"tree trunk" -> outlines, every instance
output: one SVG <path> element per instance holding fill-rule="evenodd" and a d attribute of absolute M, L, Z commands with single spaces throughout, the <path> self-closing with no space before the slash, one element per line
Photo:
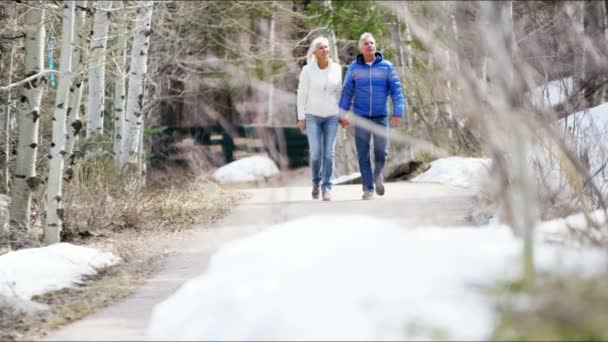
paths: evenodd
<path fill-rule="evenodd" d="M 574 46 L 574 56 L 572 73 L 573 81 L 573 91 L 577 94 L 575 103 L 573 103 L 576 109 L 580 109 L 586 107 L 586 106 L 583 96 L 585 89 L 584 85 L 586 64 L 586 47 L 584 43 L 585 28 L 584 25 L 585 1 L 574 1 L 567 3 L 568 8 L 567 13 L 572 25 L 573 31 L 572 42 Z"/>
<path fill-rule="evenodd" d="M 31 243 L 31 235 L 29 222 L 32 191 L 36 190 L 40 182 L 40 178 L 36 177 L 36 158 L 37 154 L 40 108 L 43 92 L 42 82 L 46 81 L 44 77 L 40 77 L 21 87 L 20 98 L 17 109 L 18 121 L 18 133 L 16 151 L 16 162 L 9 211 L 12 243 L 16 245 L 25 245 Z M 25 77 L 39 73 L 44 69 L 44 53 L 45 43 L 44 10 L 32 7 L 26 16 L 25 35 Z"/>
<path fill-rule="evenodd" d="M 68 126 L 67 131 L 65 154 L 64 164 L 71 168 L 75 162 L 74 147 L 83 126 L 81 118 L 81 102 L 83 94 L 84 84 L 84 64 L 87 49 L 84 48 L 88 31 L 86 28 L 86 18 L 87 0 L 82 0 L 76 2 L 76 12 L 77 14 L 74 29 L 73 70 L 73 78 L 69 96 L 68 109 L 66 113 Z"/>
<path fill-rule="evenodd" d="M 67 129 L 66 131 L 66 120 L 68 108 L 69 92 L 68 92 L 71 82 L 72 70 L 72 54 L 74 37 L 75 1 L 66 1 L 64 6 L 61 49 L 60 64 L 60 73 L 55 102 L 52 124 L 52 135 L 47 194 L 47 206 L 46 221 L 44 233 L 44 243 L 48 245 L 60 242 L 60 236 L 63 218 L 63 211 L 62 198 L 64 159 Z"/>
<path fill-rule="evenodd" d="M 488 74 L 490 82 L 489 86 L 491 90 L 489 103 L 493 105 L 493 117 L 487 120 L 487 125 L 491 128 L 487 135 L 493 146 L 505 146 L 492 150 L 497 161 L 509 155 L 507 167 L 509 177 L 506 195 L 507 205 L 511 209 L 507 214 L 507 218 L 515 233 L 523 238 L 522 279 L 525 286 L 533 285 L 535 271 L 534 266 L 534 248 L 533 230 L 539 219 L 536 184 L 529 170 L 527 159 L 531 139 L 527 124 L 526 112 L 521 110 L 520 103 L 517 98 L 521 90 L 521 78 L 518 71 L 512 13 L 512 1 L 481 2 L 482 15 L 485 19 L 487 36 L 486 44 L 488 53 Z"/>
<path fill-rule="evenodd" d="M 153 4 L 150 0 L 139 1 L 140 6 L 137 11 L 137 19 L 133 29 L 135 33 L 131 53 L 130 69 L 128 77 L 128 85 L 127 100 L 125 118 L 125 126 L 120 155 L 121 167 L 123 168 L 129 164 L 138 165 L 137 159 L 139 151 L 140 131 L 143 130 L 143 80 L 147 70 L 147 62 L 151 21 L 152 16 Z"/>
<path fill-rule="evenodd" d="M 269 50 L 270 54 L 269 71 L 268 92 L 267 115 L 267 120 L 268 124 L 272 125 L 274 118 L 274 108 L 273 104 L 274 96 L 274 82 L 273 69 L 272 65 L 274 61 L 275 53 L 275 17 L 274 12 L 271 15 L 269 22 Z M 277 1 L 273 0 L 272 5 L 273 9 L 276 5 L 276 2 Z"/>
<path fill-rule="evenodd" d="M 105 110 L 105 68 L 108 33 L 109 32 L 110 14 L 109 10 L 112 5 L 112 1 L 104 0 L 98 0 L 96 4 L 93 27 L 90 45 L 90 58 L 88 76 L 88 84 L 89 88 L 87 112 L 87 119 L 86 136 L 90 137 L 96 134 L 103 133 L 104 118 Z"/>
<path fill-rule="evenodd" d="M 118 66 L 114 89 L 113 109 L 114 113 L 114 127 L 113 144 L 114 160 L 116 161 L 116 165 L 120 165 L 119 161 L 121 141 L 123 135 L 125 116 L 126 92 L 126 73 L 128 46 L 128 39 L 126 36 L 120 38 L 118 48 L 116 54 Z M 124 26 L 124 31 L 128 30 L 126 12 L 121 12 L 120 17 L 120 24 Z M 124 8 L 122 1 L 116 2 L 117 8 Z"/>
<path fill-rule="evenodd" d="M 0 165 L 0 192 L 6 194 L 9 192 L 9 180 L 10 174 L 8 165 L 9 165 L 10 138 L 11 106 L 12 98 L 11 89 L 8 89 L 5 95 L 0 92 L 0 152 L 1 156 Z M 0 83 L 10 85 L 12 82 L 12 77 L 14 66 L 15 43 L 12 39 L 10 42 L 10 51 L 7 57 L 8 61 L 3 58 L 1 60 L 2 63 L 8 63 L 8 71 L 4 79 Z M 5 4 L 6 16 L 12 19 L 15 5 L 15 3 L 10 4 Z M 2 103 L 4 99 L 7 103 Z"/>

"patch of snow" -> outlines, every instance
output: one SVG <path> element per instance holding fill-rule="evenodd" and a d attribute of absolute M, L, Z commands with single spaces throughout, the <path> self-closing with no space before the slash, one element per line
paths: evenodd
<path fill-rule="evenodd" d="M 556 105 L 560 104 L 567 100 L 568 96 L 572 95 L 573 89 L 573 81 L 572 77 L 567 77 L 567 78 L 550 81 L 543 85 L 538 87 L 525 95 L 527 97 L 532 105 L 538 109 L 544 110 L 545 109 L 549 109 Z"/>
<path fill-rule="evenodd" d="M 120 259 L 111 253 L 104 252 L 91 248 L 65 243 L 60 243 L 44 247 L 24 249 L 10 252 L 0 256 L 0 296 L 17 297 L 28 301 L 32 296 L 74 285 L 80 281 L 83 276 L 96 274 L 97 269 L 116 264 Z"/>
<path fill-rule="evenodd" d="M 576 152 L 577 156 L 581 160 L 584 167 L 588 169 L 594 184 L 604 196 L 608 195 L 608 170 L 606 166 L 608 159 L 608 102 L 604 104 L 572 114 L 558 121 L 555 128 L 558 134 L 566 137 L 566 145 Z M 547 144 L 543 146 L 538 145 L 531 151 L 529 159 L 537 174 L 538 181 L 542 184 L 552 193 L 561 194 L 561 198 L 566 199 L 571 198 L 572 189 L 560 162 L 564 157 L 560 156 L 559 148 L 554 144 Z"/>
<path fill-rule="evenodd" d="M 458 157 L 458 156 L 449 157 L 438 159 L 430 163 L 430 168 L 425 172 L 412 179 L 412 182 L 419 183 L 439 183 L 471 188 L 480 191 L 489 177 L 489 171 L 491 164 L 491 159 Z"/>
<path fill-rule="evenodd" d="M 494 302 L 482 287 L 495 285 L 496 281 L 511 279 L 519 274 L 522 242 L 514 237 L 506 225 L 485 228 L 467 227 L 405 229 L 392 222 L 366 216 L 326 216 L 318 215 L 298 219 L 277 225 L 253 236 L 228 243 L 211 258 L 208 268 L 202 275 L 187 282 L 173 295 L 155 307 L 146 336 L 148 340 L 393 340 L 418 339 L 485 340 L 489 338 L 495 322 Z M 540 270 L 595 272 L 605 267 L 605 254 L 599 250 L 577 250 L 538 242 L 535 261 Z"/>
<path fill-rule="evenodd" d="M 358 172 L 353 173 L 348 175 L 345 175 L 335 178 L 332 180 L 332 184 L 336 185 L 339 184 L 347 183 L 359 178 L 361 178 L 361 174 Z"/>
<path fill-rule="evenodd" d="M 214 176 L 217 181 L 221 184 L 247 182 L 260 181 L 279 173 L 279 170 L 274 161 L 267 157 L 259 156 L 252 156 L 237 160 L 221 167 L 215 171 Z"/>

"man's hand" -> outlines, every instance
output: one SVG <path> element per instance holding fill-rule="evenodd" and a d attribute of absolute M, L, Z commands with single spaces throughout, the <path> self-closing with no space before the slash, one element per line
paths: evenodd
<path fill-rule="evenodd" d="M 390 126 L 394 128 L 399 126 L 401 119 L 400 117 L 392 116 L 390 119 Z"/>
<path fill-rule="evenodd" d="M 297 125 L 301 132 L 304 132 L 306 128 L 306 121 L 304 120 L 298 120 Z"/>
<path fill-rule="evenodd" d="M 349 122 L 346 117 L 342 117 L 340 118 L 339 119 L 339 123 L 342 128 L 344 128 L 348 127 L 350 123 Z"/>

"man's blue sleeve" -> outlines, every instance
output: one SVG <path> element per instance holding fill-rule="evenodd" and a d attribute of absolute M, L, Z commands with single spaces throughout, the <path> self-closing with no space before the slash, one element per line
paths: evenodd
<path fill-rule="evenodd" d="M 352 100 L 354 93 L 354 80 L 352 76 L 353 63 L 348 68 L 345 76 L 343 84 L 342 91 L 339 103 L 339 108 L 345 112 L 349 111 L 351 106 Z"/>
<path fill-rule="evenodd" d="M 404 97 L 399 77 L 393 65 L 391 65 L 390 68 L 389 80 L 388 81 L 390 95 L 393 103 L 393 116 L 403 117 L 405 112 L 406 106 L 406 101 Z"/>

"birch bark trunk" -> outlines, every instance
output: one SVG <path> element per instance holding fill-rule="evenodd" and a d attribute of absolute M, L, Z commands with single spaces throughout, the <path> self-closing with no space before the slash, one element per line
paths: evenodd
<path fill-rule="evenodd" d="M 121 140 L 124 133 L 125 112 L 126 98 L 126 73 L 128 46 L 128 38 L 126 36 L 120 38 L 116 56 L 118 73 L 115 82 L 113 98 L 114 112 L 114 123 L 113 146 L 114 158 L 116 165 L 120 165 L 120 154 Z M 121 25 L 124 25 L 124 29 L 127 30 L 127 18 L 125 12 L 120 12 L 118 19 Z M 117 8 L 123 8 L 124 6 L 121 0 L 116 3 Z"/>
<path fill-rule="evenodd" d="M 65 149 L 67 131 L 66 128 L 66 120 L 68 109 L 69 92 L 68 92 L 71 82 L 72 70 L 72 55 L 74 36 L 75 1 L 65 1 L 64 5 L 61 50 L 60 63 L 60 72 L 53 116 L 51 150 L 49 164 L 49 173 L 48 177 L 46 222 L 44 232 L 44 243 L 48 245 L 51 244 L 59 243 L 63 219 L 62 191 L 63 185 L 63 176 Z"/>
<path fill-rule="evenodd" d="M 72 84 L 70 88 L 69 102 L 67 116 L 67 122 L 69 126 L 67 130 L 65 157 L 64 163 L 69 167 L 73 166 L 75 158 L 74 153 L 74 147 L 83 126 L 81 118 L 81 102 L 83 94 L 84 84 L 84 62 L 87 55 L 85 45 L 88 32 L 86 29 L 86 15 L 87 5 L 92 5 L 85 0 L 79 0 L 76 4 L 76 17 L 74 27 L 73 69 L 73 77 Z"/>
<path fill-rule="evenodd" d="M 18 125 L 16 153 L 16 161 L 11 192 L 11 202 L 9 208 L 11 236 L 12 243 L 17 245 L 28 244 L 31 240 L 30 221 L 30 212 L 32 192 L 36 190 L 40 184 L 40 179 L 36 174 L 36 162 L 38 143 L 40 108 L 43 92 L 42 83 L 46 81 L 44 77 L 39 77 L 29 82 L 21 88 L 17 110 Z M 39 73 L 44 70 L 44 54 L 46 33 L 44 23 L 45 11 L 39 8 L 32 7 L 26 15 L 25 36 L 25 77 Z"/>
<path fill-rule="evenodd" d="M 152 0 L 139 1 L 140 8 L 137 11 L 137 19 L 134 28 L 135 33 L 131 53 L 130 68 L 128 76 L 128 85 L 124 135 L 121 140 L 122 140 L 120 155 L 120 165 L 122 169 L 129 164 L 136 166 L 138 165 L 138 159 L 140 135 L 140 131 L 143 130 L 143 80 L 147 70 L 147 62 L 153 5 Z"/>
<path fill-rule="evenodd" d="M 112 1 L 104 0 L 98 0 L 96 4 L 93 27 L 90 45 L 90 58 L 88 74 L 89 90 L 88 98 L 86 136 L 90 137 L 96 134 L 103 133 L 104 118 L 105 110 L 105 67 L 110 13 L 108 10 L 112 5 Z"/>

